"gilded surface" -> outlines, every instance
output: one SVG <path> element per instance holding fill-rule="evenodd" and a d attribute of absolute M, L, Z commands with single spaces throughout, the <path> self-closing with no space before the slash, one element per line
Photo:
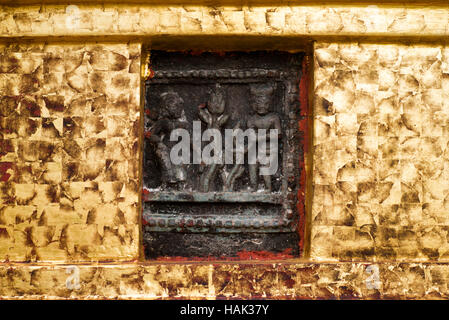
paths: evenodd
<path fill-rule="evenodd" d="M 0 298 L 55 298 L 62 299 L 73 298 L 90 299 L 113 298 L 126 299 L 171 299 L 175 298 L 202 299 L 262 298 L 271 299 L 448 299 L 449 266 L 445 264 L 407 263 L 383 263 L 371 265 L 364 263 L 286 263 L 238 264 L 163 264 L 145 265 L 139 264 L 101 265 L 81 265 L 77 267 L 64 265 L 42 266 L 11 265 L 0 268 Z"/>
<path fill-rule="evenodd" d="M 139 4 L 133 5 L 117 5 L 113 4 L 97 5 L 61 5 L 43 5 L 15 7 L 0 6 L 0 37 L 41 36 L 93 36 L 97 35 L 122 36 L 199 35 L 253 35 L 257 36 L 270 35 L 305 37 L 338 36 L 375 36 L 379 37 L 408 36 L 416 37 L 429 36 L 443 37 L 448 35 L 449 7 L 408 7 L 403 5 L 389 6 L 364 5 L 354 6 L 331 4 L 326 5 L 278 6 L 252 6 L 244 5 L 213 7 L 189 5 L 182 6 L 178 5 L 168 6 Z"/>
<path fill-rule="evenodd" d="M 21 44 L 0 47 L 0 234 L 0 261 L 35 261 L 58 260 L 68 261 L 87 260 L 132 260 L 138 256 L 139 235 L 138 226 L 138 159 L 133 156 L 138 153 L 139 112 L 140 100 L 140 45 L 81 44 L 73 45 L 30 45 Z"/>
<path fill-rule="evenodd" d="M 360 44 L 332 44 L 318 43 L 315 48 L 314 61 L 315 94 L 314 107 L 314 157 L 313 176 L 314 192 L 312 208 L 312 259 L 357 260 L 387 260 L 447 261 L 449 254 L 448 232 L 449 228 L 449 151 L 448 147 L 449 137 L 449 48 L 436 46 L 420 46 Z"/>
<path fill-rule="evenodd" d="M 448 264 L 439 262 L 449 259 L 448 181 L 449 49 L 436 43 L 449 35 L 449 9 L 445 3 L 433 7 L 396 5 L 291 5 L 282 1 L 282 6 L 230 4 L 222 7 L 165 5 L 119 5 L 111 4 L 0 6 L 0 40 L 14 43 L 0 46 L 0 260 L 0 298 L 132 298 L 222 298 L 244 297 L 281 298 L 448 298 Z M 208 45 L 217 46 L 243 35 L 259 39 L 265 48 L 283 47 L 288 39 L 291 48 L 298 49 L 302 40 L 315 40 L 314 86 L 313 193 L 310 220 L 312 262 L 202 264 L 164 263 L 149 265 L 136 263 L 79 265 L 79 289 L 69 289 L 66 282 L 73 268 L 66 265 L 10 264 L 6 261 L 26 262 L 125 261 L 138 259 L 140 233 L 138 205 L 139 180 L 138 143 L 140 92 L 140 44 L 126 44 L 131 39 L 146 42 L 168 41 L 178 48 L 194 48 L 205 43 L 201 36 L 210 36 Z M 396 41 L 392 45 L 337 43 L 342 40 Z M 113 40 L 122 44 L 82 43 L 89 37 Z M 38 44 L 48 39 L 61 39 L 68 43 Z M 403 40 L 431 45 L 403 45 Z M 32 39 L 36 44 L 25 44 L 24 39 Z M 335 263 L 316 263 L 320 260 L 331 260 Z M 257 42 L 248 41 L 249 49 Z"/>

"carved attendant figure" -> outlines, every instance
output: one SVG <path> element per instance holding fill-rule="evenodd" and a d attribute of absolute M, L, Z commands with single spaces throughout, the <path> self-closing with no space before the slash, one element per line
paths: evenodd
<path fill-rule="evenodd" d="M 236 162 L 232 168 L 230 172 L 225 178 L 224 181 L 225 179 L 224 191 L 234 191 L 234 185 L 236 180 L 241 177 L 245 170 L 244 164 L 242 163 L 238 163 Z M 233 136 L 232 146 L 233 144 L 233 154 L 236 154 L 238 151 L 236 147 L 234 146 L 237 142 L 237 138 Z M 240 129 L 240 122 L 239 120 L 235 126 L 234 125 L 234 130 L 239 129 Z M 243 151 L 243 153 L 247 153 L 247 147 L 245 147 Z"/>
<path fill-rule="evenodd" d="M 225 108 L 226 102 L 225 93 L 221 86 L 217 84 L 214 90 L 211 92 L 209 102 L 206 104 L 200 105 L 198 114 L 200 119 L 207 124 L 207 129 L 215 129 L 220 130 L 223 125 L 228 121 L 229 116 L 223 114 Z M 201 188 L 204 193 L 210 191 L 211 184 L 214 180 L 216 176 L 218 169 L 223 166 L 216 163 L 212 163 L 206 167 L 206 169 L 202 175 L 200 181 Z M 221 149 L 221 145 L 218 147 Z"/>
<path fill-rule="evenodd" d="M 162 167 L 163 181 L 172 186 L 182 187 L 178 184 L 186 182 L 186 171 L 182 164 L 178 165 L 173 164 L 170 158 L 170 141 L 169 141 L 172 130 L 179 128 L 187 128 L 187 122 L 181 120 L 182 114 L 182 106 L 184 102 L 182 98 L 175 92 L 166 92 L 160 95 L 161 103 L 160 109 L 161 113 L 159 119 L 154 124 L 151 129 L 151 134 L 149 141 L 155 145 L 156 153 L 160 161 Z"/>
<path fill-rule="evenodd" d="M 270 129 L 276 129 L 279 137 L 281 132 L 281 124 L 279 116 L 276 113 L 270 112 L 274 87 L 268 84 L 255 84 L 250 85 L 251 103 L 252 108 L 256 113 L 247 120 L 247 127 L 255 130 L 257 135 L 258 129 L 266 129 L 267 135 L 268 135 Z M 249 164 L 250 182 L 252 191 L 256 191 L 258 186 L 258 171 L 260 164 L 258 159 L 255 164 Z M 264 182 L 266 191 L 271 192 L 272 189 L 271 184 L 271 175 L 263 175 Z M 267 144 L 266 152 L 267 158 L 272 153 L 278 153 L 277 147 L 275 150 L 270 150 L 268 142 Z"/>

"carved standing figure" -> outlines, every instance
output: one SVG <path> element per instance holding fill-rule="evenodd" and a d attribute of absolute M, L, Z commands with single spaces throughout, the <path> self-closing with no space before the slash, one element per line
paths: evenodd
<path fill-rule="evenodd" d="M 186 180 L 186 170 L 182 164 L 174 165 L 170 158 L 170 148 L 171 150 L 170 134 L 174 129 L 187 127 L 187 122 L 182 120 L 182 108 L 184 101 L 177 93 L 171 91 L 160 94 L 161 103 L 160 108 L 160 114 L 159 118 L 150 129 L 151 135 L 148 140 L 153 143 L 162 168 L 162 176 L 163 186 L 177 187 L 180 188 Z"/>
<path fill-rule="evenodd" d="M 224 181 L 225 179 L 224 191 L 226 191 L 230 192 L 234 190 L 235 181 L 239 178 L 241 177 L 245 170 L 244 164 L 242 163 L 238 163 L 236 157 L 236 162 L 229 173 L 225 178 Z M 238 150 L 236 145 L 237 141 L 237 137 L 233 136 L 233 142 L 232 140 L 233 149 L 232 151 L 234 155 L 240 150 Z M 233 129 L 235 130 L 240 129 L 240 121 L 238 121 L 234 127 Z M 247 151 L 247 147 L 244 147 L 243 153 L 244 155 Z"/>
<path fill-rule="evenodd" d="M 207 124 L 207 129 L 215 129 L 220 130 L 223 126 L 228 120 L 229 116 L 224 114 L 223 113 L 225 109 L 226 101 L 225 93 L 222 87 L 218 83 L 212 92 L 211 92 L 209 100 L 207 104 L 203 104 L 199 106 L 198 110 L 198 114 L 200 119 Z M 213 182 L 216 176 L 218 171 L 223 165 L 216 163 L 208 164 L 205 170 L 202 174 L 200 180 L 200 184 L 202 192 L 206 192 L 210 191 L 212 182 Z M 222 146 L 219 146 L 220 150 Z"/>
<path fill-rule="evenodd" d="M 256 113 L 250 117 L 247 122 L 247 127 L 255 130 L 257 135 L 258 129 L 266 129 L 268 134 L 270 129 L 276 129 L 279 137 L 281 133 L 281 124 L 280 117 L 275 113 L 270 111 L 274 89 L 273 85 L 267 84 L 250 84 L 251 102 L 251 107 Z M 250 183 L 252 191 L 257 191 L 259 179 L 258 174 L 260 164 L 258 159 L 255 164 L 249 164 Z M 272 188 L 270 175 L 263 175 L 265 191 L 271 192 Z M 278 148 L 270 150 L 268 142 L 266 145 L 266 150 L 267 156 L 278 152 Z"/>

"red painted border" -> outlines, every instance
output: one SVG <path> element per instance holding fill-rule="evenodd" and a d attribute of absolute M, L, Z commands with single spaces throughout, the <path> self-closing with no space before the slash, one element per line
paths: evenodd
<path fill-rule="evenodd" d="M 306 184 L 307 176 L 305 164 L 307 155 L 309 150 L 309 105 L 308 94 L 310 81 L 309 68 L 309 60 L 307 54 L 302 61 L 302 74 L 299 85 L 300 113 L 301 120 L 299 120 L 298 127 L 302 137 L 302 153 L 299 162 L 300 177 L 299 180 L 300 185 L 297 196 L 297 207 L 299 219 L 299 222 L 297 230 L 299 235 L 300 240 L 299 242 L 300 256 L 302 256 L 304 251 L 306 219 L 305 202 Z"/>

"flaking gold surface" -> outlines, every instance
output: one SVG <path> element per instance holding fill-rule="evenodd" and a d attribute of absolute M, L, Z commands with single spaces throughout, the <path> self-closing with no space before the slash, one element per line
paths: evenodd
<path fill-rule="evenodd" d="M 163 35 L 182 36 L 190 35 L 203 36 L 211 35 L 256 36 L 310 37 L 323 37 L 347 36 L 387 38 L 396 37 L 436 37 L 443 38 L 448 35 L 449 6 L 445 5 L 431 6 L 408 6 L 403 4 L 387 5 L 375 5 L 361 4 L 352 6 L 339 4 L 315 5 L 306 4 L 300 5 L 250 5 L 246 4 L 214 6 L 191 5 L 106 4 L 102 5 L 89 4 L 61 5 L 0 6 L 0 37 L 44 37 L 67 36 L 71 37 L 82 36 L 159 37 Z"/>
<path fill-rule="evenodd" d="M 0 173 L 0 261 L 53 261 L 132 260 L 137 258 L 139 243 L 138 210 L 138 160 L 139 144 L 138 140 L 140 95 L 140 44 L 97 44 L 19 44 L 0 47 L 0 134 L 1 142 L 0 165 L 2 169 Z"/>
<path fill-rule="evenodd" d="M 448 155 L 449 129 L 449 51 L 448 47 L 415 45 L 337 44 L 316 43 L 314 55 L 314 149 L 311 255 L 313 259 L 332 259 L 341 261 L 362 260 L 390 261 L 395 260 L 433 261 L 447 261 L 449 257 L 449 159 Z"/>
<path fill-rule="evenodd" d="M 63 265 L 9 265 L 0 267 L 0 298 L 13 299 L 178 299 L 360 299 L 448 299 L 448 281 L 449 265 L 442 263 L 380 263 L 373 265 L 365 263 L 303 263 L 279 262 L 258 264 L 246 262 L 238 264 L 191 264 L 187 263 L 169 264 L 131 264 Z M 79 285 L 75 287 L 75 277 Z"/>
<path fill-rule="evenodd" d="M 166 3 L 46 5 L 0 6 L 0 39 L 11 44 L 0 44 L 0 269 L 0 298 L 7 298 L 248 298 L 374 298 L 448 298 L 448 267 L 449 249 L 448 186 L 449 54 L 448 48 L 441 45 L 449 33 L 449 7 L 443 2 L 413 6 L 400 3 L 326 4 L 278 2 L 249 3 L 230 0 L 213 7 L 201 4 L 179 5 Z M 131 40 L 164 49 L 303 49 L 308 41 L 315 41 L 312 98 L 313 108 L 312 184 L 310 225 L 310 255 L 313 262 L 287 261 L 269 263 L 163 264 L 119 263 L 137 259 L 139 251 L 139 121 L 141 44 L 127 44 Z M 80 288 L 73 290 L 66 285 L 74 266 L 55 264 L 106 260 L 118 263 L 77 265 L 80 271 Z M 367 282 L 374 273 L 367 268 L 373 261 L 379 269 L 378 289 Z M 9 264 L 12 262 L 51 262 L 47 264 Z M 100 44 L 84 43 L 82 39 L 99 40 Z M 101 42 L 113 39 L 117 44 Z M 418 45 L 404 45 L 407 40 Z M 363 43 L 340 43 L 355 40 Z"/>

